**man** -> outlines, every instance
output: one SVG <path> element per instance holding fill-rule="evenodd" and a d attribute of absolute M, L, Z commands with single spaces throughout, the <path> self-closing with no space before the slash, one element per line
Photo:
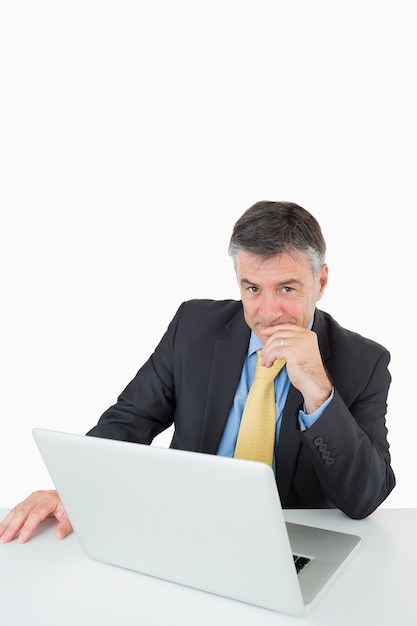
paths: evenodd
<path fill-rule="evenodd" d="M 259 202 L 245 212 L 235 225 L 228 250 L 233 259 L 242 301 L 194 300 L 182 304 L 153 354 L 118 398 L 117 403 L 106 411 L 88 435 L 150 444 L 155 436 L 174 423 L 175 428 L 171 447 L 205 453 L 234 456 L 243 409 L 256 367 L 257 350 L 261 348 L 262 366 L 269 369 L 277 359 L 285 360 L 285 366 L 275 378 L 276 412 L 275 446 L 272 463 L 283 508 L 321 508 L 336 507 L 352 518 L 365 518 L 379 506 L 395 486 L 395 479 L 391 466 L 385 419 L 388 392 L 391 380 L 388 368 L 390 355 L 381 345 L 343 328 L 329 315 L 315 308 L 328 283 L 328 268 L 325 262 L 325 244 L 319 224 L 311 214 L 297 204 L 282 202 Z M 37 491 L 12 510 L 0 526 L 0 542 L 6 542 L 17 536 L 22 543 L 29 539 L 35 527 L 47 516 L 54 515 L 58 519 L 57 536 L 61 538 L 71 532 L 71 524 L 55 491 Z"/>

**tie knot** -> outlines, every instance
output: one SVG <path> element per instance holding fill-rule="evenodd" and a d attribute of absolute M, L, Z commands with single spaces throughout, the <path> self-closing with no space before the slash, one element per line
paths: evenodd
<path fill-rule="evenodd" d="M 276 377 L 285 364 L 285 360 L 280 359 L 276 359 L 271 367 L 262 366 L 261 361 L 261 352 L 259 349 L 257 352 L 257 357 L 258 357 L 255 375 L 255 378 L 264 380 L 273 381 Z"/>

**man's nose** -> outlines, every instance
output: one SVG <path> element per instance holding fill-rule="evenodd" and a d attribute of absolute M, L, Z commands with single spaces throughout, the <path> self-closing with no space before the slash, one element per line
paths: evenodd
<path fill-rule="evenodd" d="M 263 294 L 261 303 L 260 312 L 265 321 L 272 322 L 276 320 L 281 316 L 282 310 L 279 298 L 274 294 Z"/>

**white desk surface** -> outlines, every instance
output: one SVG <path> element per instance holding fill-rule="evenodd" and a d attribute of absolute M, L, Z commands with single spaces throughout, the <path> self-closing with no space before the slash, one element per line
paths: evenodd
<path fill-rule="evenodd" d="M 416 578 L 415 567 L 417 560 L 417 509 L 379 509 L 366 520 L 354 521 L 335 510 L 285 511 L 286 520 L 357 534 L 363 537 L 363 545 L 318 603 L 305 617 L 295 618 L 142 575 L 91 560 L 85 556 L 74 533 L 62 541 L 55 539 L 53 520 L 47 520 L 27 544 L 20 545 L 16 542 L 0 545 L 0 622 L 6 626 L 128 626 L 132 625 L 151 626 L 250 626 L 276 626 L 294 624 L 351 626 L 355 624 L 417 626 Z M 0 509 L 0 520 L 6 515 L 7 509 Z"/>

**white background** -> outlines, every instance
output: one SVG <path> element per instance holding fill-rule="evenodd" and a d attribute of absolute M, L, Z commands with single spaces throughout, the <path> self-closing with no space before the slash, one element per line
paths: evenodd
<path fill-rule="evenodd" d="M 85 433 L 115 399 L 155 346 L 182 300 L 196 297 L 239 298 L 227 245 L 234 222 L 246 208 L 261 199 L 296 201 L 318 217 L 327 240 L 331 282 L 321 303 L 340 323 L 382 343 L 391 351 L 392 384 L 387 418 L 393 465 L 399 483 L 384 506 L 417 506 L 414 439 L 416 435 L 414 355 L 416 351 L 415 309 L 416 115 L 417 3 L 410 0 L 311 1 L 85 0 L 0 0 L 1 418 L 0 457 L 0 506 L 10 507 L 34 489 L 52 486 L 30 432 L 36 426 Z"/>

